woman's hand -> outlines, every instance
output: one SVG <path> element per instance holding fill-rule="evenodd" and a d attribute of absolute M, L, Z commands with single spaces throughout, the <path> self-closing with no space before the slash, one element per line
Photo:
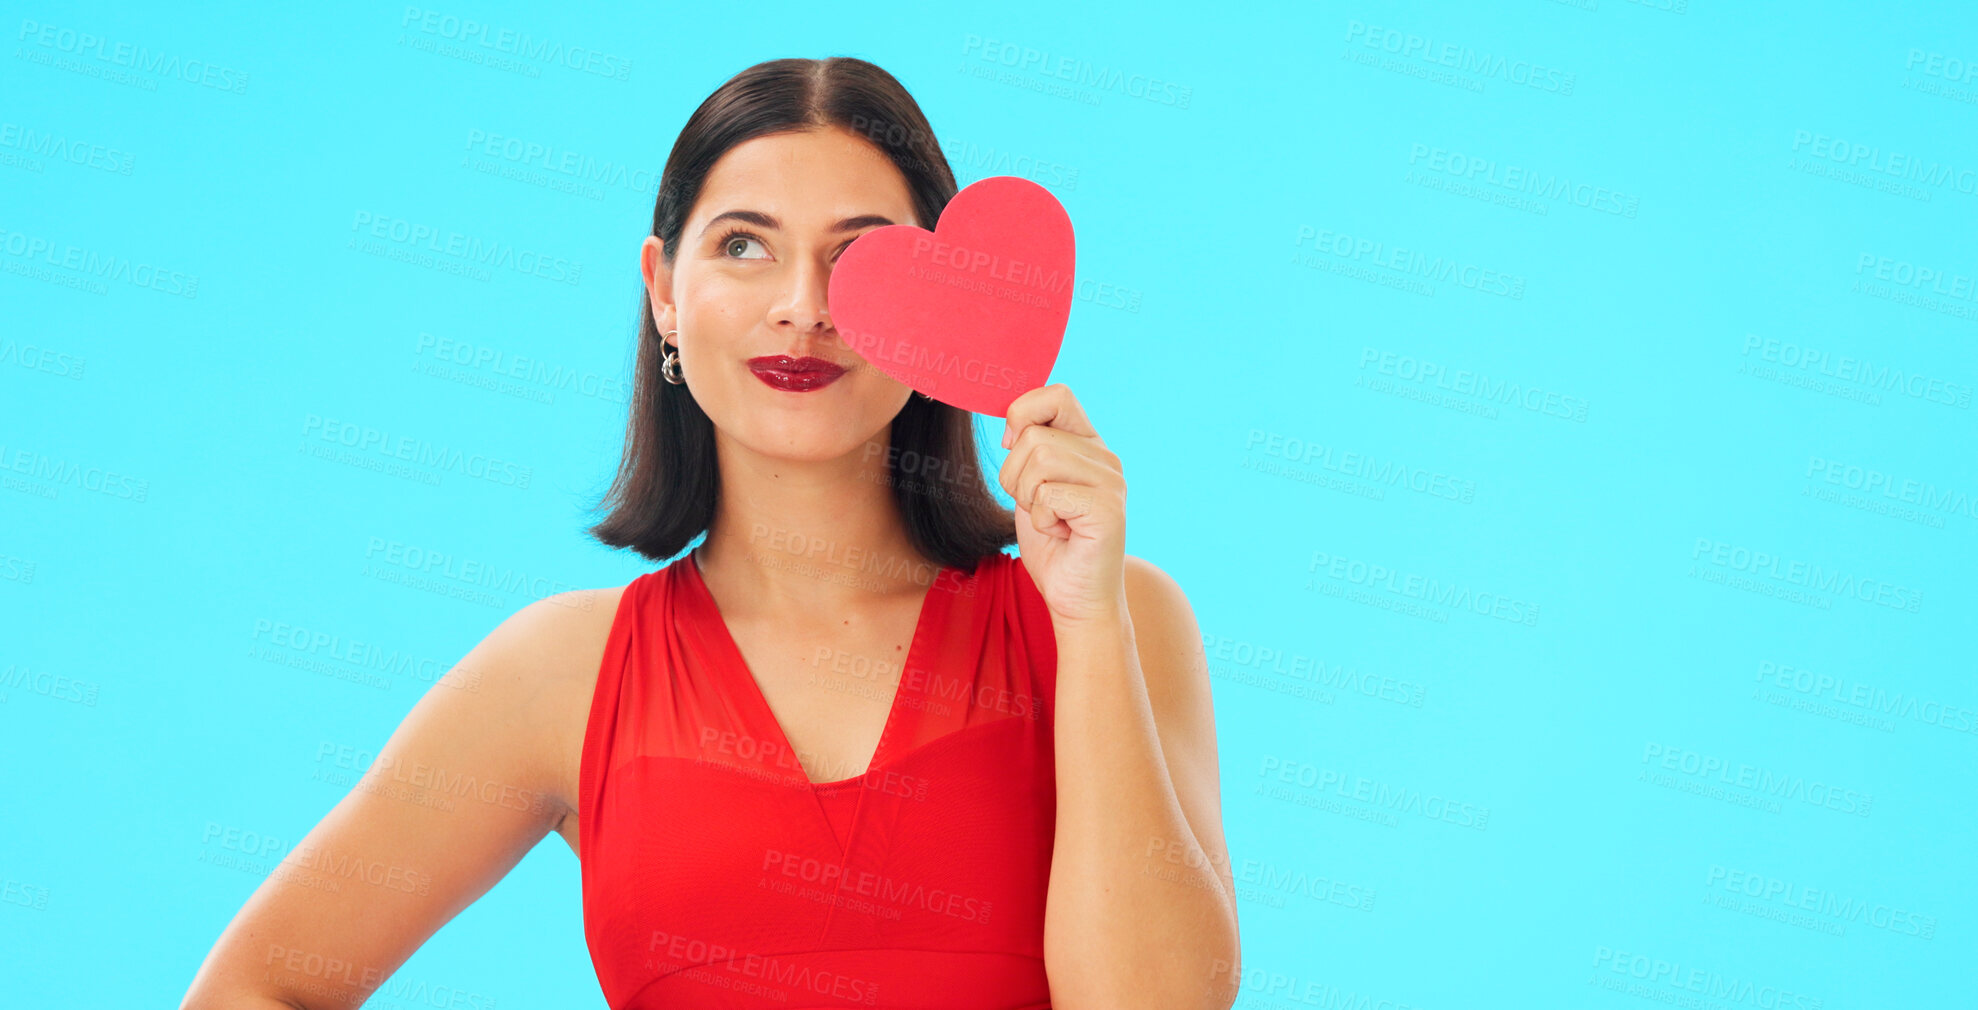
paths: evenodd
<path fill-rule="evenodd" d="M 1119 458 L 1107 449 L 1066 384 L 1056 383 L 1022 393 L 1008 407 L 1003 445 L 1011 451 L 999 473 L 999 482 L 1016 503 L 1016 533 L 1021 559 L 1057 622 L 1087 622 L 1125 618 L 1127 608 L 1124 584 L 1124 533 L 1126 489 Z"/>

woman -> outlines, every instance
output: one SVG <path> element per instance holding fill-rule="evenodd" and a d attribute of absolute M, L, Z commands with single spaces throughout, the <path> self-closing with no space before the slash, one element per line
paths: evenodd
<path fill-rule="evenodd" d="M 825 291 L 835 257 L 863 231 L 898 222 L 931 228 L 957 187 L 920 109 L 894 78 L 864 60 L 763 62 L 723 84 L 689 119 L 668 159 L 640 265 L 646 286 L 626 454 L 595 537 L 667 565 L 618 588 L 560 594 L 522 608 L 463 658 L 479 689 L 432 689 L 410 712 L 363 779 L 284 860 L 223 933 L 187 993 L 185 1007 L 355 1007 L 437 929 L 489 888 L 552 829 L 580 858 L 586 937 L 610 1007 L 1228 1007 L 1239 975 L 1233 889 L 1220 819 L 1214 728 L 1200 635 L 1182 591 L 1152 564 L 1123 554 L 1125 486 L 1119 463 L 1064 385 L 1028 390 L 1009 407 L 999 482 L 1020 508 L 999 509 L 983 481 L 970 413 L 927 399 L 861 361 L 832 326 Z"/>

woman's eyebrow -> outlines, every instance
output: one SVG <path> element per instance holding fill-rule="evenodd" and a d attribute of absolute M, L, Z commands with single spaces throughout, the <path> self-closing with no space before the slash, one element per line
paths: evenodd
<path fill-rule="evenodd" d="M 703 235 L 716 224 L 726 219 L 741 220 L 764 228 L 780 230 L 783 224 L 775 217 L 758 211 L 737 209 L 722 212 L 711 219 L 703 229 Z M 893 221 L 883 215 L 866 214 L 846 218 L 835 223 L 830 230 L 834 232 L 852 231 L 872 225 L 893 225 Z"/>

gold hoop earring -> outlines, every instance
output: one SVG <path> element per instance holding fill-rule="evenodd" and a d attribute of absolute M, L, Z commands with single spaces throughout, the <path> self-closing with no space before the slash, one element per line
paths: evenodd
<path fill-rule="evenodd" d="M 684 384 L 684 376 L 680 368 L 679 355 L 670 347 L 665 353 L 662 361 L 661 372 L 663 379 L 669 383 L 677 385 Z M 679 330 L 673 329 L 662 334 L 662 338 L 676 335 Z"/>

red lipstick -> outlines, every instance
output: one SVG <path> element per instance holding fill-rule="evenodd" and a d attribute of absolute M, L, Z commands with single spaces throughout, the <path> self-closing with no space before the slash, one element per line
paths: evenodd
<path fill-rule="evenodd" d="M 787 355 L 771 355 L 749 359 L 748 364 L 752 372 L 766 384 L 778 389 L 795 392 L 806 392 L 826 386 L 844 374 L 845 368 L 827 360 L 809 356 L 794 358 Z"/>

